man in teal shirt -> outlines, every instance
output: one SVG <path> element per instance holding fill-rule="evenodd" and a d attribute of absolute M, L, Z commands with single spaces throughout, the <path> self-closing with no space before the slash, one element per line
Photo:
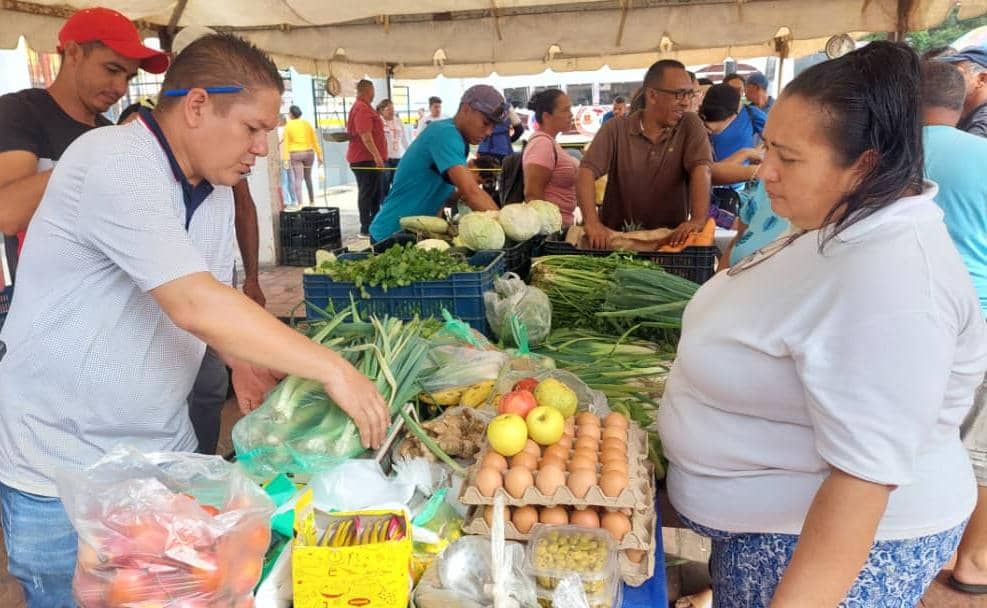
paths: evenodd
<path fill-rule="evenodd" d="M 480 186 L 466 166 L 470 144 L 478 144 L 491 133 L 495 125 L 502 123 L 507 118 L 507 106 L 502 95 L 495 89 L 487 85 L 475 85 L 464 93 L 458 111 L 453 118 L 433 122 L 411 144 L 398 167 L 391 189 L 370 227 L 372 242 L 380 241 L 399 231 L 401 218 L 418 215 L 435 215 L 452 192 L 457 189 L 462 199 L 474 211 L 497 210 L 497 204 Z"/>
<path fill-rule="evenodd" d="M 986 320 L 987 316 L 987 173 L 987 139 L 957 129 L 964 108 L 965 84 L 963 74 L 952 63 L 928 62 L 923 67 L 922 97 L 924 114 L 923 136 L 926 177 L 939 185 L 935 201 L 943 210 L 945 224 L 972 277 Z M 948 582 L 956 590 L 978 595 L 987 594 L 987 570 L 982 565 L 987 562 L 987 377 L 977 391 L 971 410 L 961 427 L 961 435 L 970 456 L 978 486 L 978 500 L 958 549 L 956 565 Z"/>

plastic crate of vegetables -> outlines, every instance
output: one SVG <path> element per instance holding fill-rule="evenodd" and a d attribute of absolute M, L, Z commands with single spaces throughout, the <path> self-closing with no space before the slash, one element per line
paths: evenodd
<path fill-rule="evenodd" d="M 716 271 L 716 266 L 720 253 L 718 248 L 714 246 L 693 246 L 684 248 L 681 252 L 627 252 L 627 254 L 654 262 L 668 272 L 695 282 L 701 284 L 712 278 Z M 562 255 L 581 255 L 599 257 L 607 257 L 616 251 L 610 250 L 600 250 L 580 249 L 559 237 L 550 237 L 543 242 L 539 251 L 535 256 Z"/>
<path fill-rule="evenodd" d="M 372 255 L 377 266 L 355 276 L 356 266 L 345 268 L 332 267 L 342 272 L 309 273 L 303 274 L 303 287 L 308 319 L 325 318 L 327 309 L 342 310 L 354 303 L 361 315 L 389 316 L 409 320 L 417 316 L 423 318 L 441 318 L 443 309 L 478 330 L 490 335 L 490 330 L 486 318 L 483 294 L 493 289 L 493 280 L 504 272 L 504 253 L 492 251 L 482 251 L 465 258 L 450 252 L 416 249 L 411 243 L 392 247 L 378 254 L 367 252 L 340 254 L 336 260 L 341 263 L 369 261 Z M 421 280 L 423 276 L 442 277 Z M 443 268 L 454 270 L 445 275 Z"/>
<path fill-rule="evenodd" d="M 537 235 L 529 239 L 519 242 L 507 240 L 503 249 L 485 251 L 500 252 L 504 253 L 504 262 L 505 272 L 512 272 L 527 280 L 530 274 L 532 260 L 545 237 Z M 382 252 L 396 244 L 401 244 L 418 242 L 420 239 L 417 235 L 410 232 L 403 231 L 396 233 L 372 246 L 368 251 Z"/>

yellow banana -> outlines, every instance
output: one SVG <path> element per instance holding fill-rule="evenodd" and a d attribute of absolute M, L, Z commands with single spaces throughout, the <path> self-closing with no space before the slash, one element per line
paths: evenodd
<path fill-rule="evenodd" d="M 463 391 L 462 389 L 449 389 L 430 393 L 421 393 L 420 398 L 423 402 L 441 406 L 453 406 L 459 404 Z"/>
<path fill-rule="evenodd" d="M 376 532 L 375 537 L 375 543 L 381 543 L 386 540 L 387 520 L 385 519 L 380 519 L 375 525 Z"/>
<path fill-rule="evenodd" d="M 335 547 L 340 547 L 347 546 L 352 524 L 352 520 L 346 520 L 340 524 L 333 545 Z"/>
<path fill-rule="evenodd" d="M 469 387 L 462 392 L 461 400 L 459 404 L 464 407 L 474 408 L 483 404 L 489 396 L 493 390 L 495 382 L 491 380 L 478 383 Z"/>

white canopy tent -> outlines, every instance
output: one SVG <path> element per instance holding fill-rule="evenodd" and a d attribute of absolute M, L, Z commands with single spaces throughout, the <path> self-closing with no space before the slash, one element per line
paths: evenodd
<path fill-rule="evenodd" d="M 608 64 L 613 69 L 645 67 L 660 58 L 675 58 L 692 65 L 736 57 L 776 55 L 792 58 L 819 51 L 830 35 L 847 32 L 902 32 L 927 28 L 940 23 L 957 3 L 953 0 L 371 0 L 356 1 L 296 0 L 35 0 L 2 0 L 0 15 L 0 47 L 14 47 L 22 34 L 33 49 L 54 50 L 61 21 L 75 9 L 96 5 L 114 7 L 164 39 L 182 27 L 195 25 L 239 32 L 275 56 L 279 64 L 312 73 L 333 74 L 344 82 L 367 74 L 381 78 L 388 72 L 399 78 L 482 77 L 494 72 L 504 75 L 540 73 L 548 68 L 556 71 L 593 70 Z M 960 18 L 987 13 L 987 0 L 964 0 L 960 5 Z"/>

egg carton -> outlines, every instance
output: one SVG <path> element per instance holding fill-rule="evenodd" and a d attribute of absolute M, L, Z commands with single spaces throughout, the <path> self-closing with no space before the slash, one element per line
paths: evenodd
<path fill-rule="evenodd" d="M 649 473 L 648 462 L 647 435 L 640 427 L 632 423 L 628 429 L 628 486 L 616 497 L 606 496 L 598 484 L 591 487 L 583 498 L 576 497 L 567 486 L 560 486 L 553 495 L 547 496 L 533 486 L 528 488 L 520 498 L 512 497 L 504 488 L 497 488 L 493 496 L 487 497 L 480 493 L 476 483 L 476 476 L 480 468 L 479 464 L 490 449 L 489 444 L 485 444 L 474 465 L 470 467 L 467 477 L 459 496 L 459 501 L 465 505 L 492 505 L 497 494 L 504 496 L 507 506 L 523 506 L 527 505 L 550 506 L 604 507 L 614 509 L 635 509 L 644 508 L 653 503 L 654 492 L 653 473 Z"/>
<path fill-rule="evenodd" d="M 652 499 L 652 507 L 634 510 L 631 515 L 632 528 L 616 546 L 618 553 L 618 565 L 621 578 L 629 585 L 638 586 L 651 578 L 654 572 L 655 564 L 654 550 L 656 545 L 657 517 Z M 485 506 L 472 506 L 468 512 L 462 528 L 466 534 L 485 536 L 490 536 L 490 529 L 483 517 Z M 520 533 L 511 521 L 505 521 L 505 539 L 526 542 L 541 528 L 550 527 L 546 524 L 536 523 L 527 534 Z M 626 554 L 625 550 L 643 550 L 646 556 L 638 563 L 633 562 Z"/>

